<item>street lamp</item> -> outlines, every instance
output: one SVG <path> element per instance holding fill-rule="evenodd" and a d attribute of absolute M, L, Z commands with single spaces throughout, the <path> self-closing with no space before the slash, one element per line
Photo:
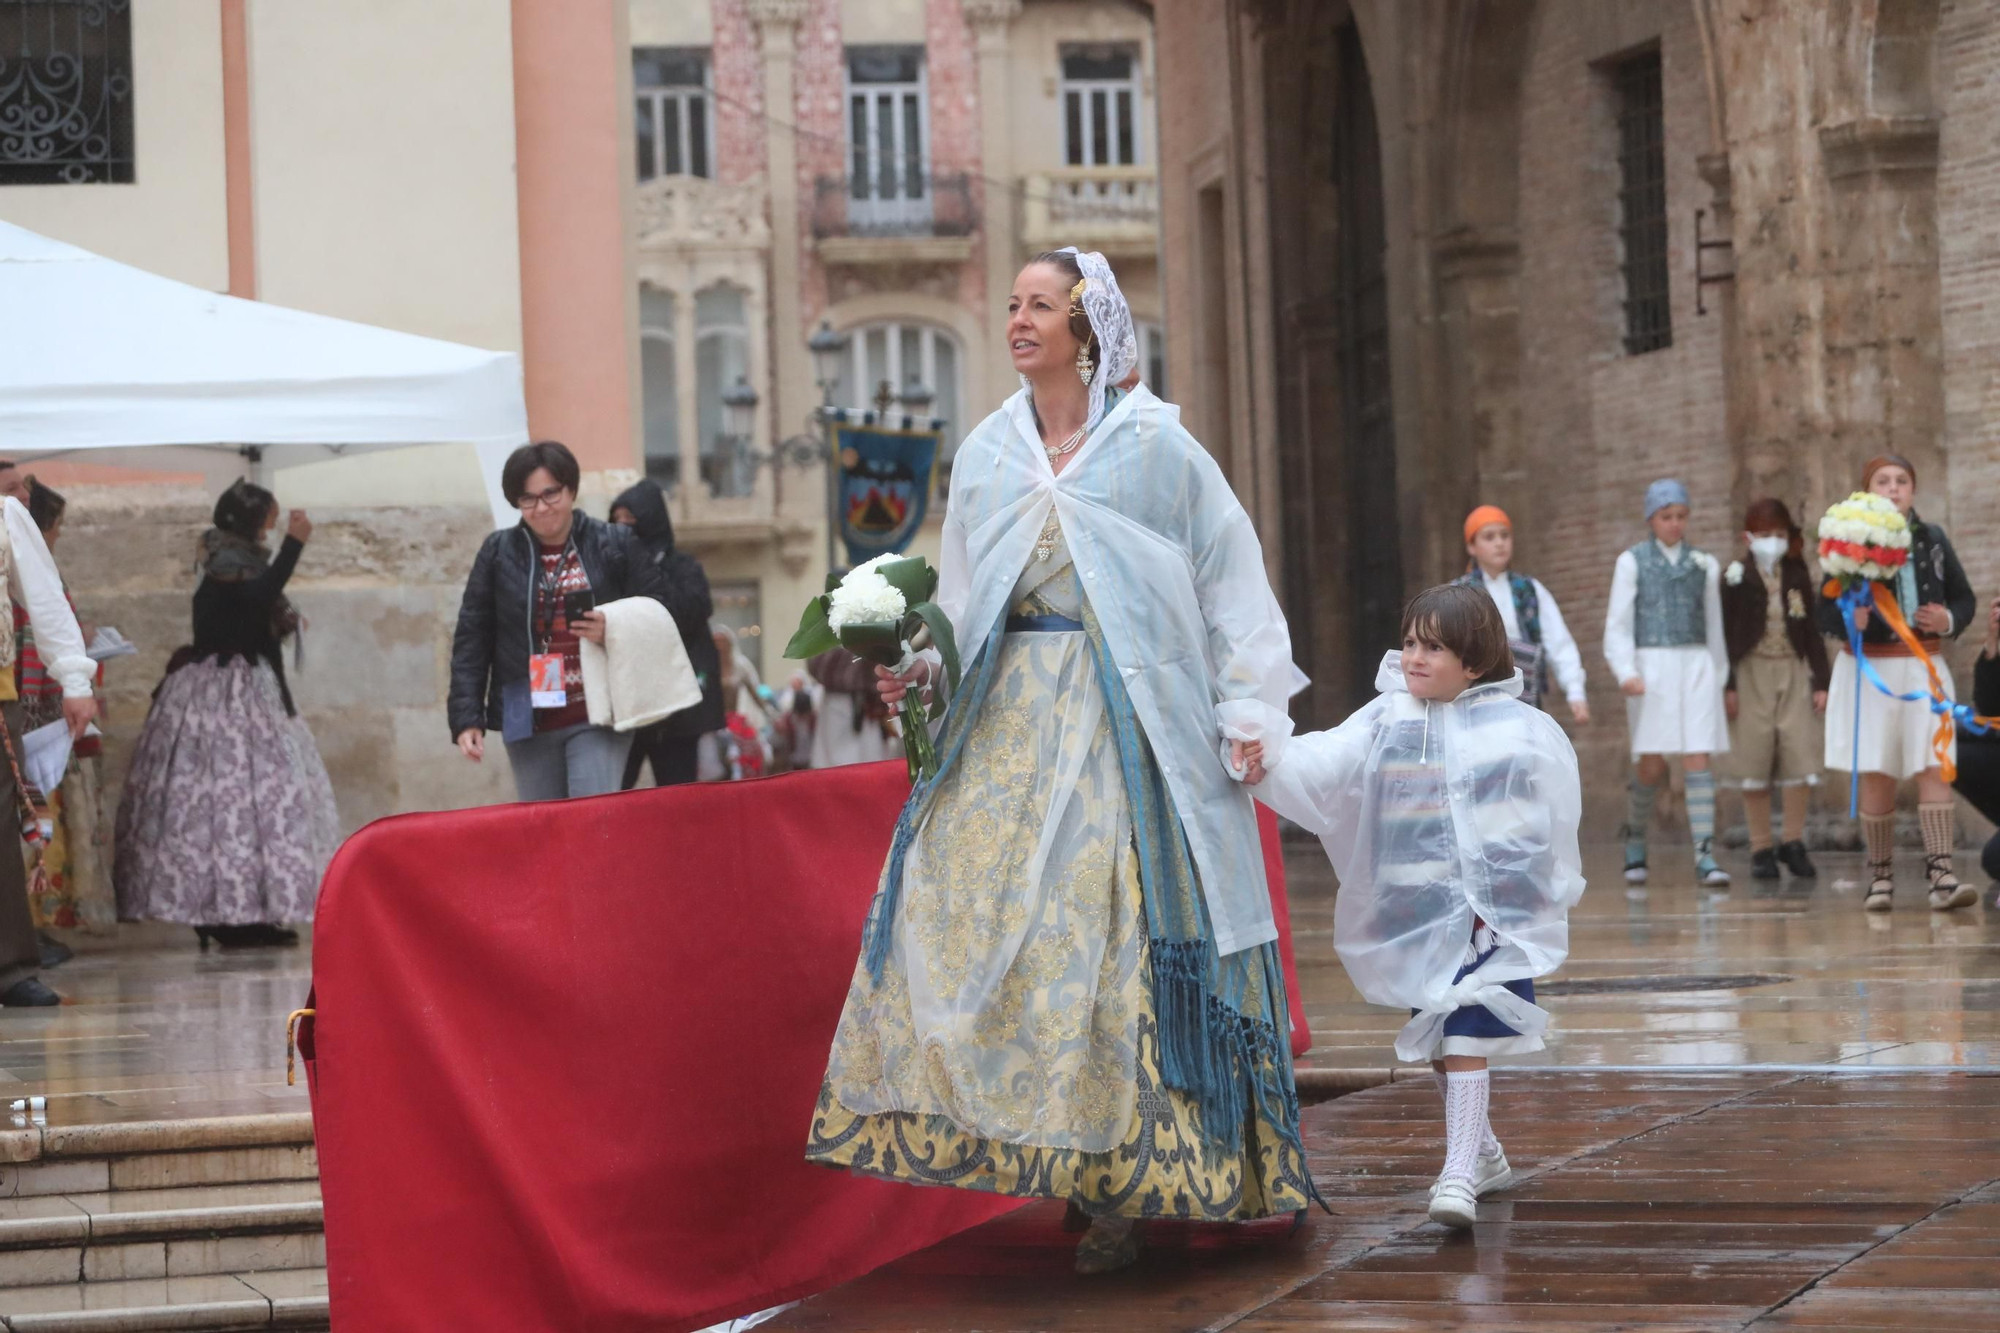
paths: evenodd
<path fill-rule="evenodd" d="M 808 339 L 807 346 L 813 359 L 817 386 L 822 390 L 822 408 L 832 406 L 831 391 L 841 372 L 841 363 L 850 341 L 849 336 L 834 331 L 828 321 L 823 320 L 820 326 Z"/>
<path fill-rule="evenodd" d="M 719 490 L 726 495 L 747 495 L 754 489 L 753 470 L 765 460 L 751 446 L 759 397 L 745 376 L 739 376 L 738 381 L 724 390 L 721 399 L 723 405 L 726 449 Z"/>
<path fill-rule="evenodd" d="M 822 395 L 820 407 L 809 415 L 806 434 L 784 442 L 779 448 L 796 447 L 801 457 L 811 457 L 808 451 L 823 453 L 826 459 L 826 498 L 827 554 L 829 571 L 838 567 L 838 474 L 826 434 L 831 422 L 834 386 L 838 381 L 850 338 L 832 329 L 829 321 L 822 320 L 820 327 L 807 339 L 807 347 L 814 361 L 816 381 Z"/>

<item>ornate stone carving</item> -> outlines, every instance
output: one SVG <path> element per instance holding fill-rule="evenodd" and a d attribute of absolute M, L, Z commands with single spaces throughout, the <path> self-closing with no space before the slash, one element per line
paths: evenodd
<path fill-rule="evenodd" d="M 1022 0 L 961 0 L 963 10 L 969 22 L 976 28 L 1008 26 L 1022 11 Z"/>
<path fill-rule="evenodd" d="M 810 16 L 813 0 L 746 0 L 746 10 L 752 22 L 760 27 L 782 26 L 795 29 Z"/>
<path fill-rule="evenodd" d="M 691 246 L 768 249 L 770 242 L 764 189 L 758 185 L 726 185 L 697 176 L 662 176 L 639 184 L 635 195 L 636 229 L 640 247 Z"/>
<path fill-rule="evenodd" d="M 1939 120 L 1932 116 L 1900 116 L 1896 117 L 1869 117 L 1821 127 L 1819 136 L 1830 180 L 1837 186 L 1891 174 L 1919 173 L 1933 177 L 1939 164 Z"/>

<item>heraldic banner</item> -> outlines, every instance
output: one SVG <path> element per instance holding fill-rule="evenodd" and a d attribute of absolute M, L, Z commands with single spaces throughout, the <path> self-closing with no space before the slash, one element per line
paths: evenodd
<path fill-rule="evenodd" d="M 837 423 L 832 430 L 840 532 L 850 564 L 857 565 L 877 556 L 905 551 L 924 520 L 941 439 L 941 422 L 901 417 L 902 428 L 872 421 L 872 413 L 858 424 Z"/>

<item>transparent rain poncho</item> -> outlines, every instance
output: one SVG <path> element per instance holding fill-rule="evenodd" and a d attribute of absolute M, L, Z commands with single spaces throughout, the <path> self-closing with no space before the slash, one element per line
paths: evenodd
<path fill-rule="evenodd" d="M 1546 1027 L 1547 1012 L 1504 989 L 1503 982 L 1546 975 L 1568 954 L 1567 912 L 1584 891 L 1578 842 L 1581 799 L 1577 762 L 1570 741 L 1551 717 L 1520 702 L 1521 678 L 1473 687 L 1449 704 L 1418 700 L 1406 690 L 1398 653 L 1390 652 L 1377 675 L 1380 696 L 1332 731 L 1264 739 L 1267 777 L 1254 793 L 1276 811 L 1319 835 L 1339 877 L 1335 934 L 1338 956 L 1366 1001 L 1418 1011 L 1398 1037 L 1398 1057 L 1413 1061 L 1433 1058 L 1446 1018 L 1460 1008 L 1481 1004 L 1524 1036 Z M 1497 948 L 1488 960 L 1459 982 L 1477 920 L 1491 929 Z"/>
<path fill-rule="evenodd" d="M 1215 461 L 1178 422 L 1178 410 L 1140 385 L 1110 408 L 1057 476 L 1043 448 L 1025 389 L 972 431 L 955 459 L 943 540 L 938 601 L 952 619 L 962 660 L 971 664 L 997 629 L 1053 509 L 1079 579 L 1172 797 L 1199 875 L 1217 951 L 1225 956 L 1276 939 L 1253 804 L 1217 755 L 1218 733 L 1254 738 L 1288 728 L 1287 700 L 1305 681 L 1292 662 L 1286 621 L 1271 590 L 1257 533 Z"/>

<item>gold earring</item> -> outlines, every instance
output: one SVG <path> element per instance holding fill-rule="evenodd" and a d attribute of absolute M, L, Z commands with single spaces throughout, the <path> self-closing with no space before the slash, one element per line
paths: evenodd
<path fill-rule="evenodd" d="M 1088 346 L 1084 346 L 1079 348 L 1076 360 L 1077 369 L 1081 380 L 1087 386 L 1091 383 L 1093 368 Z"/>

